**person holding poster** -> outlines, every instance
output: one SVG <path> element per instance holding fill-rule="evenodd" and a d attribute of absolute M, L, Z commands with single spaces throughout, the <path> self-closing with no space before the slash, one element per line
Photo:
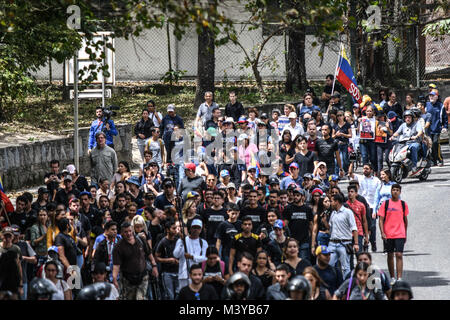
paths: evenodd
<path fill-rule="evenodd" d="M 377 165 L 377 150 L 375 142 L 376 120 L 374 116 L 374 110 L 372 106 L 368 106 L 366 110 L 366 116 L 359 119 L 360 125 L 360 146 L 363 162 L 363 164 L 371 163 L 374 168 L 374 171 L 378 172 Z"/>
<path fill-rule="evenodd" d="M 392 128 L 392 124 L 388 121 L 385 113 L 381 111 L 377 111 L 377 117 L 375 135 L 374 141 L 376 145 L 377 151 L 377 177 L 383 168 L 383 162 L 385 158 L 387 161 L 391 147 L 391 143 L 388 143 L 388 139 L 393 133 Z"/>

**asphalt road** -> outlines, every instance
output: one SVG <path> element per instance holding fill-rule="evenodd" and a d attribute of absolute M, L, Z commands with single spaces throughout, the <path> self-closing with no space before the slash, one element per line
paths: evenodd
<path fill-rule="evenodd" d="M 408 203 L 410 211 L 407 243 L 405 244 L 404 261 L 404 270 L 403 279 L 409 282 L 413 288 L 414 298 L 420 300 L 450 300 L 450 250 L 448 242 L 450 235 L 450 149 L 448 144 L 442 147 L 445 163 L 445 167 L 433 167 L 427 181 L 421 182 L 417 179 L 405 179 L 402 183 L 402 193 L 401 198 Z M 382 254 L 382 241 L 377 226 L 377 246 L 379 251 L 373 254 L 373 262 L 388 273 L 387 264 L 387 256 Z"/>

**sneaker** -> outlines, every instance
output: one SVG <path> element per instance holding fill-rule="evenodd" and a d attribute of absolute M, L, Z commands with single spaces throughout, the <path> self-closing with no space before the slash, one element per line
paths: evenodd
<path fill-rule="evenodd" d="M 396 279 L 392 277 L 390 283 L 391 287 L 392 286 L 395 284 L 396 280 Z"/>
<path fill-rule="evenodd" d="M 439 167 L 443 167 L 444 165 L 443 161 L 442 163 L 441 161 L 438 165 Z"/>
<path fill-rule="evenodd" d="M 376 245 L 372 245 L 371 250 L 372 248 L 372 252 L 375 252 L 373 253 L 377 252 L 377 248 Z"/>
<path fill-rule="evenodd" d="M 402 278 L 398 278 L 397 281 L 402 281 Z"/>

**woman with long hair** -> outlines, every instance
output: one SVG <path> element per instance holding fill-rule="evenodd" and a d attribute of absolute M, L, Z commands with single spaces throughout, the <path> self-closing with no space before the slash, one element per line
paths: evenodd
<path fill-rule="evenodd" d="M 412 93 L 407 93 L 405 99 L 406 103 L 405 106 L 405 110 L 409 110 L 415 108 L 416 106 L 413 95 Z"/>
<path fill-rule="evenodd" d="M 348 149 L 349 141 L 352 137 L 352 130 L 351 126 L 345 119 L 345 115 L 343 111 L 338 111 L 336 116 L 338 120 L 333 128 L 332 138 L 338 142 L 338 149 L 340 154 L 340 158 L 342 162 L 342 166 L 346 175 L 347 175 L 349 167 L 349 160 Z"/>
<path fill-rule="evenodd" d="M 131 177 L 131 171 L 128 162 L 124 161 L 120 161 L 118 164 L 118 168 L 111 181 L 111 185 L 110 186 L 111 190 L 114 190 L 115 186 L 116 183 L 120 181 L 125 181 L 129 178 Z"/>
<path fill-rule="evenodd" d="M 19 265 L 20 264 L 18 251 L 10 250 L 0 255 L 0 291 L 11 291 L 13 300 L 17 300 L 20 295 L 20 289 L 21 277 Z M 12 233 L 7 235 L 13 237 Z"/>
<path fill-rule="evenodd" d="M 45 265 L 44 269 L 45 273 L 45 278 L 49 280 L 53 283 L 55 287 L 57 292 L 52 295 L 52 300 L 72 300 L 72 292 L 68 285 L 66 281 L 57 278 L 58 270 L 58 264 L 54 261 L 48 261 Z"/>
<path fill-rule="evenodd" d="M 38 213 L 38 219 L 36 223 L 30 228 L 30 243 L 33 249 L 36 253 L 38 262 L 36 267 L 38 268 L 46 262 L 48 252 L 47 251 L 47 231 L 49 224 L 48 214 L 46 209 L 40 209 Z"/>
<path fill-rule="evenodd" d="M 286 259 L 284 263 L 288 265 L 290 272 L 292 278 L 297 275 L 301 275 L 306 267 L 311 266 L 310 261 L 304 260 L 299 257 L 299 245 L 297 240 L 293 238 L 289 238 L 286 246 L 284 252 Z"/>
<path fill-rule="evenodd" d="M 236 189 L 236 187 L 234 183 L 229 183 L 227 187 L 227 190 L 228 202 L 236 204 L 242 199 L 239 196 L 238 198 L 238 193 Z"/>
<path fill-rule="evenodd" d="M 36 211 L 38 211 L 42 208 L 46 209 L 47 205 L 50 203 L 49 199 L 50 193 L 47 188 L 43 187 L 40 187 L 38 190 L 38 197 L 36 201 L 32 204 L 32 209 Z"/>
<path fill-rule="evenodd" d="M 283 164 L 283 170 L 287 172 L 289 171 L 289 164 L 286 163 L 286 159 L 289 152 L 292 146 L 292 135 L 290 131 L 289 130 L 285 130 L 282 135 L 279 144 L 279 155 L 281 159 L 281 163 Z"/>
<path fill-rule="evenodd" d="M 330 228 L 329 221 L 332 213 L 331 202 L 330 198 L 328 196 L 322 197 L 323 193 L 320 189 L 317 188 L 313 190 L 313 198 L 316 193 L 320 195 L 317 212 L 314 216 L 314 220 L 312 236 L 312 252 L 314 256 L 316 246 L 321 245 L 329 246 L 328 245 L 330 237 Z"/>
<path fill-rule="evenodd" d="M 255 258 L 256 262 L 256 267 L 252 270 L 252 274 L 259 278 L 261 281 L 266 292 L 268 287 L 275 283 L 276 283 L 275 272 L 275 267 L 273 263 L 269 261 L 269 256 L 267 252 L 262 250 L 257 253 Z"/>
<path fill-rule="evenodd" d="M 46 238 L 47 244 L 47 248 L 49 248 L 54 245 L 54 244 L 56 237 L 60 232 L 59 227 L 59 223 L 62 219 L 66 218 L 66 211 L 63 204 L 57 206 L 55 214 L 51 220 L 50 218 L 50 224 L 48 228 L 47 229 Z"/>
<path fill-rule="evenodd" d="M 343 282 L 341 286 L 337 289 L 333 297 L 333 300 L 387 300 L 386 296 L 381 289 L 373 288 L 373 286 L 368 287 L 369 268 L 369 264 L 365 262 L 359 262 L 356 266 L 354 273 L 350 278 Z"/>
<path fill-rule="evenodd" d="M 185 235 L 189 234 L 188 232 L 190 224 L 191 224 L 194 219 L 198 218 L 202 219 L 201 216 L 196 213 L 197 211 L 197 203 L 195 199 L 191 198 L 186 201 L 183 207 L 182 212 L 182 217 L 183 223 L 185 227 L 184 233 Z"/>
<path fill-rule="evenodd" d="M 366 139 L 362 137 L 363 132 L 360 132 L 360 147 L 363 163 L 364 164 L 371 162 L 375 172 L 377 170 L 377 150 L 376 145 L 373 139 Z M 376 122 L 375 116 L 375 112 L 373 107 L 369 105 L 366 110 L 366 116 L 360 118 L 360 122 L 363 121 L 368 125 L 372 122 Z M 375 132 L 372 132 L 374 139 L 375 137 Z"/>
<path fill-rule="evenodd" d="M 122 194 L 127 192 L 127 185 L 126 183 L 122 181 L 118 181 L 115 185 L 114 192 L 114 197 L 110 199 L 111 206 L 109 206 L 113 209 L 115 209 L 118 207 L 117 196 L 120 194 Z"/>
<path fill-rule="evenodd" d="M 309 282 L 311 286 L 311 293 L 310 300 L 330 300 L 333 298 L 332 297 L 329 292 L 326 288 L 323 281 L 316 270 L 312 267 L 308 267 L 304 269 L 303 275 Z"/>
<path fill-rule="evenodd" d="M 383 110 L 386 114 L 390 111 L 394 111 L 397 115 L 398 117 L 402 119 L 403 117 L 403 109 L 399 102 L 397 101 L 396 94 L 394 91 L 390 91 L 388 94 L 388 101 L 384 104 L 383 109 Z"/>

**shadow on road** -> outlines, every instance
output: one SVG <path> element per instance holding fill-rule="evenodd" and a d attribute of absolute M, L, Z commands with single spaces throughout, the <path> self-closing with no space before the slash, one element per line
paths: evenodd
<path fill-rule="evenodd" d="M 438 272 L 424 271 L 419 271 L 405 270 L 403 274 L 405 280 L 409 282 L 412 287 L 427 287 L 446 286 L 450 285 L 450 280 L 440 277 Z"/>
<path fill-rule="evenodd" d="M 406 253 L 406 255 L 404 252 L 403 256 L 428 256 L 432 254 L 429 253 L 409 253 L 411 254 Z"/>
<path fill-rule="evenodd" d="M 435 178 L 433 179 L 428 179 L 425 181 L 423 182 L 446 182 L 450 180 L 446 178 Z M 412 180 L 402 181 L 402 185 L 406 185 L 416 183 L 423 183 L 418 179 L 410 179 Z"/>

